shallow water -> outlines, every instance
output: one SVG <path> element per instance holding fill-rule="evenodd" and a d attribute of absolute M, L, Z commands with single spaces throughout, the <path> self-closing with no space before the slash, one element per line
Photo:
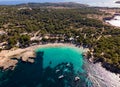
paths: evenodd
<path fill-rule="evenodd" d="M 82 55 L 83 51 L 76 48 L 62 47 L 54 47 L 50 48 L 42 48 L 35 51 L 37 52 L 41 52 L 39 51 L 44 52 L 43 59 L 43 68 L 45 68 L 49 66 L 53 68 L 59 64 L 62 63 L 69 63 L 67 64 L 72 63 L 75 71 L 78 72 L 76 71 L 84 72 L 84 70 L 82 68 L 83 63 L 83 59 Z"/>
<path fill-rule="evenodd" d="M 36 55 L 35 62 L 33 63 L 24 62 L 20 60 L 17 61 L 19 61 L 16 67 L 13 71 L 9 70 L 5 71 L 1 71 L 0 74 L 0 87 L 92 87 L 91 81 L 87 78 L 87 73 L 84 67 L 84 61 L 82 55 L 83 51 L 76 48 L 70 47 L 48 47 L 46 48 L 40 48 L 36 50 Z M 76 81 L 75 81 L 75 77 L 79 77 L 81 79 Z"/>

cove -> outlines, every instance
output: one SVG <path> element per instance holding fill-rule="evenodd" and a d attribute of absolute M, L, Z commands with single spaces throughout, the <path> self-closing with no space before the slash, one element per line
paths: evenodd
<path fill-rule="evenodd" d="M 45 48 L 41 48 L 36 50 L 36 53 L 40 54 L 38 53 L 40 52 L 44 52 L 43 59 L 43 68 L 45 68 L 49 66 L 52 68 L 54 68 L 56 66 L 61 63 L 69 63 L 67 64 L 72 63 L 75 71 L 78 72 L 76 71 L 84 72 L 83 68 L 82 68 L 84 60 L 83 62 L 83 56 L 82 55 L 83 51 L 79 49 L 72 47 L 47 47 Z"/>
<path fill-rule="evenodd" d="M 92 87 L 92 83 L 91 82 L 87 77 L 87 72 L 84 67 L 84 60 L 82 54 L 83 54 L 83 50 L 78 49 L 80 48 L 70 47 L 64 47 L 58 46 L 60 47 L 47 47 L 39 48 L 35 50 L 36 56 L 36 58 L 34 58 L 34 63 L 24 62 L 21 60 L 17 60 L 19 61 L 14 70 L 0 71 L 0 87 Z"/>

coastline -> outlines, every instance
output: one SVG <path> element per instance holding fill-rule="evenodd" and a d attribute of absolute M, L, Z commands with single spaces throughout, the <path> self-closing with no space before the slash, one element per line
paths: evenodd
<path fill-rule="evenodd" d="M 20 59 L 20 57 L 22 61 L 30 62 L 33 63 L 34 61 L 34 59 L 30 59 L 30 57 L 35 58 L 35 50 L 39 48 L 46 47 L 50 47 L 63 46 L 67 46 L 78 48 L 78 47 L 77 47 L 73 44 L 69 43 L 47 43 L 49 44 L 44 44 L 36 45 L 21 49 L 22 48 L 19 48 L 14 50 L 10 49 L 12 50 L 4 50 L 0 52 L 0 66 L 3 70 L 8 69 L 10 68 L 8 67 L 12 67 L 14 70 L 14 68 L 18 62 L 19 61 L 11 59 L 12 58 Z M 86 52 L 90 50 L 87 48 L 79 47 L 80 50 L 83 50 L 81 51 Z"/>
<path fill-rule="evenodd" d="M 88 78 L 93 82 L 94 86 L 95 87 L 120 87 L 120 74 L 116 74 L 109 71 L 104 68 L 103 68 L 101 63 L 94 63 L 96 64 L 90 63 L 86 63 L 87 67 L 87 71 L 89 71 L 88 74 Z"/>
<path fill-rule="evenodd" d="M 82 52 L 85 53 L 89 51 L 89 49 L 88 48 L 78 47 L 76 45 L 68 43 L 49 43 L 47 44 L 36 45 L 32 46 L 22 49 L 19 48 L 15 50 L 4 50 L 0 52 L 0 68 L 1 66 L 3 70 L 4 70 L 8 69 L 12 67 L 13 70 L 14 68 L 18 62 L 18 60 L 14 60 L 10 58 L 15 58 L 20 59 L 20 57 L 22 61 L 29 62 L 33 63 L 34 61 L 35 60 L 28 57 L 36 58 L 35 57 L 35 50 L 40 48 L 47 47 L 52 47 L 63 46 L 67 46 L 77 48 L 84 51 Z M 117 76 L 116 74 L 106 70 L 106 69 L 102 67 L 100 63 L 93 64 L 93 63 L 88 60 L 84 57 L 86 61 L 89 61 L 84 65 L 86 66 L 88 71 L 89 71 L 88 74 L 88 78 L 90 78 L 94 83 L 95 81 L 95 85 L 99 87 L 99 85 L 103 87 L 105 86 L 110 87 L 120 87 L 119 82 L 120 84 L 120 79 L 119 75 L 120 77 L 119 73 Z"/>

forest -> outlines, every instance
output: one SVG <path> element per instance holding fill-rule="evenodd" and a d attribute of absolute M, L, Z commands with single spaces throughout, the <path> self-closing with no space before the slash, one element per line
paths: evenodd
<path fill-rule="evenodd" d="M 91 49 L 94 49 L 93 53 L 94 57 L 94 61 L 100 61 L 104 64 L 105 63 L 110 64 L 112 68 L 113 67 L 115 68 L 113 72 L 120 73 L 116 71 L 116 70 L 120 69 L 120 28 L 117 28 L 106 24 L 102 21 L 101 20 L 89 17 L 88 14 L 91 15 L 96 15 L 100 16 L 102 14 L 107 15 L 107 14 L 100 11 L 96 8 L 89 7 L 69 8 L 62 8 L 56 9 L 55 7 L 49 8 L 41 6 L 38 5 L 36 8 L 35 6 L 30 4 L 31 5 L 27 5 L 7 6 L 0 6 L 0 31 L 3 31 L 7 33 L 3 34 L 0 34 L 0 43 L 5 42 L 7 42 L 7 46 L 3 49 L 10 49 L 16 47 L 16 44 L 19 42 L 21 47 L 29 46 L 32 42 L 30 39 L 34 34 L 35 32 L 40 31 L 37 36 L 43 36 L 47 34 L 55 35 L 56 34 L 60 34 L 64 36 L 64 42 L 69 42 L 68 38 L 72 37 L 75 38 L 72 43 L 76 43 L 82 45 Z M 54 42 L 54 40 L 52 39 L 46 40 L 44 37 L 43 39 L 38 42 L 45 42 L 49 41 L 50 42 Z M 63 38 L 58 38 L 61 39 Z"/>

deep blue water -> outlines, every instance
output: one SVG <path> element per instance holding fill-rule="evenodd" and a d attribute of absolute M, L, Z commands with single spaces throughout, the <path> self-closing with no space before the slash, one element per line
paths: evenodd
<path fill-rule="evenodd" d="M 82 55 L 83 51 L 76 48 L 68 47 L 48 47 L 46 48 L 40 48 L 36 50 L 36 56 L 35 61 L 34 63 L 24 62 L 20 60 L 17 61 L 19 61 L 17 65 L 13 71 L 11 70 L 4 71 L 0 71 L 0 87 L 92 87 L 91 84 L 91 83 L 87 77 L 87 75 L 86 71 L 84 67 L 84 62 L 83 57 Z M 79 77 L 81 79 L 76 81 L 75 81 L 75 77 Z"/>

